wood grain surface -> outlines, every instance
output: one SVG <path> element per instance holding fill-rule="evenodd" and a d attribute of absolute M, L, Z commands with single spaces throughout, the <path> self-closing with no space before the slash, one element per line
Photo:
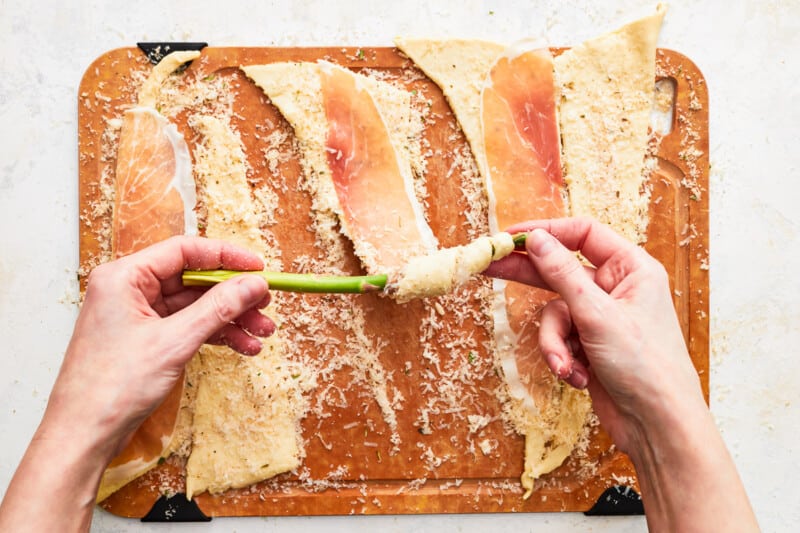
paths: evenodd
<path fill-rule="evenodd" d="M 496 373 L 485 370 L 464 396 L 465 407 L 477 406 L 492 418 L 479 437 L 498 442 L 491 454 L 469 453 L 466 445 L 472 438 L 462 417 L 444 413 L 437 416 L 432 434 L 421 434 L 417 423 L 418 409 L 428 394 L 420 387 L 426 362 L 420 355 L 419 325 L 426 310 L 422 301 L 401 305 L 375 295 L 352 296 L 352 303 L 365 309 L 367 333 L 386 344 L 379 361 L 393 377 L 391 387 L 406 398 L 398 415 L 399 453 L 392 453 L 388 429 L 379 409 L 362 385 L 354 384 L 346 367 L 330 378 L 345 394 L 347 401 L 321 415 L 312 412 L 301 422 L 307 448 L 303 468 L 310 478 L 327 481 L 313 486 L 294 474 L 284 474 L 251 488 L 195 497 L 201 510 L 211 516 L 579 511 L 589 510 L 605 489 L 636 478 L 630 461 L 612 446 L 609 438 L 600 428 L 594 429 L 584 461 L 573 458 L 540 480 L 531 498 L 523 501 L 519 483 L 523 458 L 523 437 L 508 433 L 500 419 L 501 408 L 492 390 L 500 384 Z M 708 93 L 702 75 L 689 59 L 671 50 L 657 50 L 657 78 L 672 80 L 675 90 L 672 130 L 653 146 L 659 162 L 650 179 L 653 190 L 646 248 L 666 265 L 674 293 L 674 301 L 705 395 L 708 399 Z M 311 61 L 324 58 L 352 69 L 378 69 L 422 92 L 431 100 L 431 112 L 442 117 L 427 126 L 423 134 L 433 149 L 442 151 L 426 161 L 431 226 L 444 247 L 467 242 L 464 196 L 454 189 L 449 173 L 456 151 L 466 145 L 441 91 L 423 75 L 403 75 L 416 68 L 394 48 L 207 48 L 203 49 L 202 58 L 189 65 L 186 72 L 225 77 L 235 98 L 233 125 L 240 133 L 251 169 L 248 177 L 253 188 L 270 186 L 271 175 L 265 169 L 262 140 L 266 127 L 292 130 L 259 89 L 245 78 L 237 66 L 290 60 Z M 79 165 L 80 253 L 82 285 L 89 270 L 106 256 L 110 210 L 100 202 L 103 186 L 113 174 L 115 154 L 110 151 L 108 122 L 135 102 L 135 73 L 146 73 L 151 67 L 138 48 L 125 48 L 106 52 L 88 68 L 79 88 Z M 314 234 L 309 230 L 311 199 L 299 186 L 300 168 L 297 158 L 281 161 L 279 170 L 287 186 L 280 199 L 285 211 L 273 228 L 285 264 L 314 248 Z M 179 462 L 170 460 L 118 491 L 101 505 L 112 513 L 136 518 L 145 515 L 164 491 L 181 491 L 183 470 Z M 447 314 L 441 318 L 452 329 L 488 342 L 488 330 L 469 321 L 459 325 Z M 193 152 L 199 139 L 187 124 L 188 111 L 174 118 Z M 462 364 L 447 347 L 434 340 L 430 348 L 451 364 Z M 421 452 L 430 448 L 443 462 L 431 469 Z M 492 369 L 491 355 L 484 350 L 477 354 L 479 368 Z M 345 270 L 358 274 L 360 267 L 351 250 Z M 306 304 L 326 305 L 325 296 L 300 296 Z M 319 350 L 310 340 L 304 347 L 311 355 Z M 363 446 L 366 439 L 378 446 Z M 459 133 L 454 144 L 451 132 Z"/>

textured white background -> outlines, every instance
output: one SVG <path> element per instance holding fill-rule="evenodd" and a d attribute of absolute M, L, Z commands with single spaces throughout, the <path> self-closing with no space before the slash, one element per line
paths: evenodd
<path fill-rule="evenodd" d="M 0 490 L 2 494 L 41 416 L 76 316 L 77 218 L 77 88 L 86 66 L 105 51 L 142 40 L 203 40 L 216 45 L 390 45 L 395 35 L 477 37 L 507 42 L 526 37 L 544 37 L 552 45 L 571 45 L 653 11 L 656 2 L 637 0 L 609 2 L 547 0 L 523 2 L 453 1 L 236 1 L 36 2 L 0 0 L 0 340 Z M 800 326 L 800 261 L 798 197 L 800 64 L 800 2 L 796 0 L 718 2 L 677 0 L 671 3 L 659 45 L 680 51 L 694 60 L 705 74 L 711 94 L 711 312 L 712 318 L 711 409 L 735 458 L 764 531 L 786 531 L 800 523 L 800 499 L 796 472 L 800 418 Z M 643 518 L 588 518 L 578 514 L 217 519 L 206 525 L 147 525 L 95 512 L 95 531 L 182 531 L 200 528 L 216 531 L 376 530 L 389 531 L 581 530 L 602 531 L 639 531 L 646 528 Z"/>

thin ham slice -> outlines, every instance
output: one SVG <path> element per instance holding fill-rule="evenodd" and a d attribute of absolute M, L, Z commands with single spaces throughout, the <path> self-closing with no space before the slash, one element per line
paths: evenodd
<path fill-rule="evenodd" d="M 196 202 L 195 184 L 192 175 L 190 155 L 186 143 L 176 127 L 154 109 L 143 107 L 138 107 L 125 112 L 119 144 L 116 173 L 116 191 L 113 215 L 112 240 L 112 252 L 115 258 L 124 256 L 175 235 L 197 233 L 197 221 L 193 210 Z"/>
<path fill-rule="evenodd" d="M 302 163 L 311 189 L 318 234 L 332 242 L 336 237 L 324 236 L 338 229 L 352 241 L 356 255 L 369 273 L 389 273 L 398 269 L 409 259 L 435 250 L 438 243 L 425 219 L 422 206 L 416 196 L 410 155 L 403 146 L 413 134 L 409 93 L 385 83 L 320 60 L 316 63 L 280 63 L 242 67 L 246 74 L 261 87 L 293 127 L 304 152 Z"/>
<path fill-rule="evenodd" d="M 552 58 L 548 50 L 533 50 L 500 57 L 492 67 L 482 94 L 482 121 L 488 174 L 486 178 L 490 200 L 490 227 L 494 229 L 507 227 L 516 222 L 533 219 L 559 218 L 566 215 L 561 193 L 563 185 L 561 171 Z M 504 302 L 496 307 L 496 322 L 509 327 L 514 343 L 499 353 L 513 396 L 523 399 L 530 410 L 545 403 L 555 380 L 542 359 L 538 347 L 538 328 L 535 324 L 535 311 L 553 297 L 552 293 L 517 283 L 495 280 L 494 285 L 497 295 Z"/>
<path fill-rule="evenodd" d="M 567 214 L 562 196 L 563 186 L 552 57 L 548 49 L 518 51 L 512 49 L 499 57 L 491 69 L 482 93 L 481 115 L 486 165 L 486 180 L 489 197 L 489 224 L 493 232 L 523 220 L 563 217 Z M 511 416 L 518 430 L 526 436 L 526 451 L 522 485 L 530 496 L 534 479 L 558 467 L 571 452 L 578 438 L 589 402 L 576 402 L 578 393 L 563 386 L 547 367 L 538 345 L 538 316 L 545 303 L 554 297 L 553 293 L 514 282 L 493 280 L 493 307 L 496 354 L 501 364 L 512 401 Z M 563 416 L 559 407 L 578 406 L 579 412 Z M 563 419 L 574 420 L 572 424 L 563 425 Z"/>
<path fill-rule="evenodd" d="M 127 255 L 174 235 L 198 233 L 195 213 L 196 195 L 188 146 L 176 127 L 152 107 L 139 106 L 124 112 L 117 156 L 115 198 L 112 223 L 112 253 L 115 258 Z M 167 454 L 177 421 L 183 388 L 183 377 L 162 403 L 139 427 L 128 444 L 106 469 L 99 488 L 97 501 L 101 501 L 120 488 L 158 464 L 159 459 Z M 154 76 L 164 81 L 164 69 L 156 67 Z M 179 59 L 188 61 L 199 54 L 184 54 Z M 152 77 L 145 85 L 153 89 Z M 167 56 L 164 60 L 171 65 L 174 61 Z"/>
<path fill-rule="evenodd" d="M 561 171 L 559 134 L 555 106 L 555 92 L 552 55 L 545 49 L 501 56 L 492 68 L 482 94 L 482 123 L 486 156 L 490 197 L 490 226 L 493 233 L 523 219 L 563 216 L 565 212 L 562 196 L 563 182 Z"/>
<path fill-rule="evenodd" d="M 341 224 L 344 232 L 354 243 L 365 243 L 374 253 L 373 260 L 378 273 L 394 270 L 410 258 L 435 248 L 435 240 L 414 192 L 410 165 L 400 157 L 399 149 L 393 146 L 389 127 L 364 83 L 358 76 L 345 69 L 326 64 L 319 70 L 324 109 L 328 124 L 326 142 L 327 159 L 332 173 L 332 180 L 341 209 Z"/>

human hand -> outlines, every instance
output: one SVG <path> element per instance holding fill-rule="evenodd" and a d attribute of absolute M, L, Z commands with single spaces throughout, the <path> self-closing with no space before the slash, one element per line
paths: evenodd
<path fill-rule="evenodd" d="M 262 344 L 255 336 L 269 336 L 274 330 L 274 323 L 256 310 L 269 302 L 266 281 L 256 276 L 240 276 L 207 290 L 182 286 L 181 273 L 184 269 L 217 269 L 256 270 L 264 267 L 257 256 L 223 242 L 195 237 L 175 237 L 113 262 L 101 265 L 90 274 L 84 302 L 51 397 L 40 431 L 59 431 L 65 424 L 85 427 L 108 444 L 109 459 L 124 447 L 129 436 L 168 393 L 182 374 L 185 365 L 203 342 L 225 344 L 245 355 L 258 354 Z"/>
<path fill-rule="evenodd" d="M 672 302 L 666 271 L 657 260 L 607 227 L 591 219 L 580 218 L 526 222 L 507 229 L 510 233 L 528 232 L 525 254 L 515 254 L 491 264 L 486 275 L 522 282 L 557 292 L 561 297 L 546 304 L 541 316 L 539 342 L 548 365 L 555 374 L 578 388 L 588 388 L 598 417 L 617 445 L 625 452 L 635 448 L 646 438 L 641 434 L 654 424 L 662 424 L 665 409 L 678 413 L 695 411 L 700 404 L 705 409 L 698 377 L 689 357 Z M 594 266 L 583 266 L 572 251 L 580 251 Z"/>
<path fill-rule="evenodd" d="M 258 354 L 262 345 L 255 336 L 269 336 L 275 329 L 273 322 L 256 310 L 269 302 L 266 282 L 258 276 L 241 275 L 207 290 L 182 286 L 181 273 L 184 269 L 218 269 L 253 270 L 262 268 L 262 261 L 253 254 L 223 242 L 194 237 L 175 237 L 113 262 L 98 266 L 89 277 L 85 299 L 42 421 L 17 470 L 0 505 L 0 531 L 88 531 L 100 478 L 109 461 L 119 452 L 142 421 L 163 400 L 181 376 L 185 365 L 203 342 L 222 343 L 243 354 Z"/>
<path fill-rule="evenodd" d="M 492 264 L 485 274 L 530 284 L 557 292 L 561 297 L 546 304 L 541 317 L 539 345 L 552 371 L 575 386 L 588 388 L 596 414 L 619 448 L 630 455 L 636 469 L 650 531 L 758 531 L 758 525 L 733 462 L 705 404 L 696 371 L 691 363 L 672 303 L 666 272 L 662 265 L 643 250 L 596 221 L 580 218 L 526 222 L 507 229 L 512 233 L 527 232 L 526 254 L 514 254 Z M 593 265 L 584 267 L 572 251 L 579 251 Z"/>

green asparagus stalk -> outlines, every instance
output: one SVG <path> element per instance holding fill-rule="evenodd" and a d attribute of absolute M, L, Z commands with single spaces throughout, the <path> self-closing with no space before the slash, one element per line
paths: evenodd
<path fill-rule="evenodd" d="M 519 233 L 512 235 L 512 238 L 516 249 L 520 250 L 525 248 L 526 239 L 527 233 Z"/>
<path fill-rule="evenodd" d="M 260 276 L 266 280 L 271 290 L 294 292 L 319 293 L 365 293 L 383 290 L 387 282 L 387 275 L 357 276 L 336 276 L 260 271 L 247 272 L 226 270 L 196 271 L 187 270 L 183 272 L 182 278 L 184 286 L 210 286 L 241 274 L 254 274 Z"/>

